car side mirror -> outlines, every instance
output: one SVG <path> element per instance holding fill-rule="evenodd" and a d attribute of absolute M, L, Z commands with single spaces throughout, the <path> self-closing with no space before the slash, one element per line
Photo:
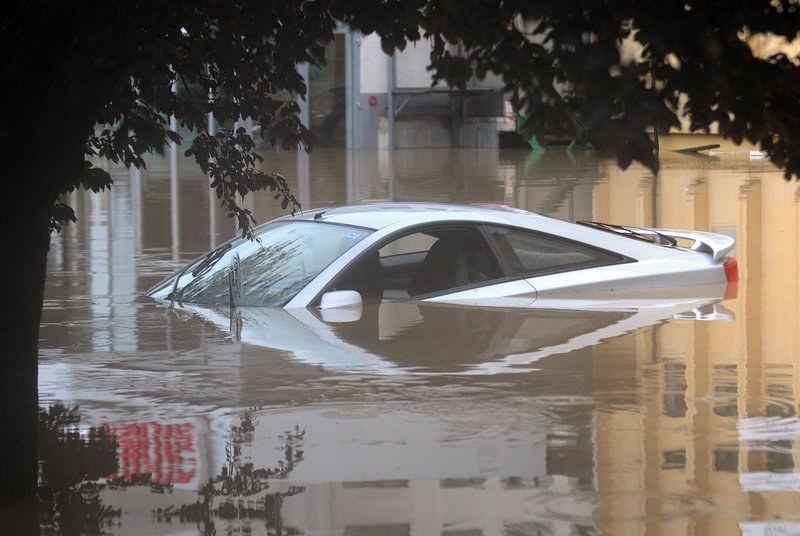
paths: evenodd
<path fill-rule="evenodd" d="M 320 307 L 323 321 L 332 323 L 349 322 L 354 322 L 360 320 L 361 316 L 363 303 L 361 295 L 356 291 L 348 290 L 332 291 L 324 293 L 321 298 Z"/>

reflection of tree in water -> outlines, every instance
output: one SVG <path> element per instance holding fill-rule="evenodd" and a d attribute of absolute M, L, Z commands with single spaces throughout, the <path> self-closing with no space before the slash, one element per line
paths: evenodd
<path fill-rule="evenodd" d="M 104 526 L 121 515 L 120 511 L 104 506 L 99 499 L 99 493 L 103 486 L 95 482 L 102 477 L 116 472 L 118 465 L 116 454 L 118 446 L 106 427 L 92 428 L 82 433 L 78 427 L 80 419 L 76 408 L 69 409 L 62 405 L 57 404 L 45 409 L 40 407 L 38 432 L 39 440 L 40 475 L 39 498 L 39 524 L 42 533 L 75 534 L 102 534 Z"/>
<path fill-rule="evenodd" d="M 204 534 L 217 534 L 214 521 L 251 520 L 264 520 L 269 534 L 281 535 L 300 534 L 297 530 L 283 526 L 281 511 L 284 498 L 303 492 L 304 487 L 292 486 L 285 491 L 268 493 L 270 480 L 285 479 L 303 457 L 302 445 L 305 431 L 298 428 L 286 432 L 281 436 L 283 457 L 274 468 L 255 468 L 252 463 L 241 463 L 243 446 L 252 442 L 252 435 L 255 429 L 250 411 L 246 411 L 239 425 L 233 426 L 226 448 L 226 464 L 221 469 L 220 474 L 210 478 L 208 482 L 199 492 L 199 500 L 195 503 L 157 510 L 158 521 L 171 522 L 177 517 L 182 523 L 196 523 Z"/>
<path fill-rule="evenodd" d="M 241 261 L 242 283 L 241 305 L 271 306 L 282 305 L 294 294 L 294 290 L 302 287 L 305 283 L 300 272 L 301 264 L 294 260 L 301 252 L 301 246 L 293 238 L 267 246 L 259 245 L 258 251 L 245 255 Z M 189 283 L 179 292 L 178 301 L 186 303 L 200 303 L 214 305 L 226 305 L 229 301 L 229 269 L 227 264 L 212 273 L 205 274 Z"/>
<path fill-rule="evenodd" d="M 242 265 L 242 295 L 240 305 L 265 306 L 279 306 L 283 304 L 308 282 L 301 270 L 303 264 L 295 260 L 301 253 L 301 245 L 294 240 L 288 240 L 277 244 L 243 260 Z"/>
<path fill-rule="evenodd" d="M 148 487 L 156 493 L 172 492 L 172 485 L 153 482 L 151 474 L 141 474 L 102 481 L 105 477 L 118 471 L 118 443 L 107 427 L 89 428 L 87 432 L 78 428 L 80 420 L 77 407 L 70 409 L 58 404 L 39 409 L 40 474 L 38 521 L 40 534 L 102 534 L 122 518 L 122 511 L 102 504 L 100 491 L 134 487 Z M 182 523 L 195 523 L 206 535 L 217 534 L 214 521 L 249 520 L 264 520 L 269 534 L 282 535 L 298 534 L 295 529 L 283 527 L 281 509 L 284 498 L 303 492 L 303 487 L 289 487 L 283 491 L 269 493 L 269 480 L 286 478 L 303 458 L 303 439 L 306 431 L 297 428 L 280 435 L 282 458 L 274 468 L 255 468 L 252 463 L 241 463 L 243 447 L 251 443 L 255 429 L 251 411 L 246 411 L 239 425 L 232 427 L 226 450 L 226 465 L 198 493 L 198 501 L 192 504 L 158 509 L 153 512 L 155 521 L 169 523 L 177 519 Z"/>

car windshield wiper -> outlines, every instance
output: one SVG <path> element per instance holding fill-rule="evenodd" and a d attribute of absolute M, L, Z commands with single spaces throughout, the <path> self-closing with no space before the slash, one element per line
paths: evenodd
<path fill-rule="evenodd" d="M 227 251 L 232 247 L 232 243 L 227 243 L 210 253 L 192 270 L 191 275 L 196 278 L 207 271 L 222 258 Z"/>
<path fill-rule="evenodd" d="M 210 270 L 212 266 L 221 259 L 227 251 L 231 249 L 233 243 L 228 243 L 221 246 L 217 249 L 211 252 L 201 259 L 194 268 L 191 273 L 193 279 L 182 289 L 182 291 L 193 283 L 201 275 Z M 193 265 L 189 264 L 176 275 L 172 290 L 168 296 L 170 300 L 170 307 L 174 304 L 175 299 L 177 295 L 177 289 L 179 282 L 186 272 Z"/>
<path fill-rule="evenodd" d="M 664 234 L 652 229 L 648 229 L 637 227 L 628 227 L 620 225 L 593 221 L 587 221 L 585 220 L 576 222 L 576 223 L 587 226 L 593 227 L 598 229 L 616 233 L 633 238 L 667 246 L 677 246 L 677 241 L 672 237 Z"/>

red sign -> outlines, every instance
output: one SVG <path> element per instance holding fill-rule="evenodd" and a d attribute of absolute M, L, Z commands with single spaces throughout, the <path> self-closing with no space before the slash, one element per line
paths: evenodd
<path fill-rule="evenodd" d="M 150 474 L 152 482 L 163 484 L 188 484 L 196 477 L 197 467 L 194 427 L 192 423 L 162 424 L 151 422 L 120 425 L 109 425 L 108 429 L 118 442 L 119 468 L 115 477 L 122 477 L 129 481 L 133 475 Z"/>

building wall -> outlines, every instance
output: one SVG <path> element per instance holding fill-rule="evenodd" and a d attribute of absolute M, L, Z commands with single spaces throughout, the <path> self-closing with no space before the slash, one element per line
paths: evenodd
<path fill-rule="evenodd" d="M 497 121 L 502 115 L 502 82 L 494 76 L 482 81 L 474 80 L 469 87 L 470 93 L 466 96 L 458 91 L 451 91 L 443 81 L 433 85 L 431 73 L 426 69 L 430 61 L 431 44 L 425 40 L 410 44 L 405 50 L 396 52 L 393 59 L 382 52 L 379 38 L 373 34 L 366 36 L 351 34 L 353 49 L 351 60 L 351 85 L 359 89 L 354 92 L 350 110 L 353 120 L 352 147 L 362 149 L 386 149 L 391 143 L 394 148 L 408 148 L 419 147 L 442 148 L 459 147 L 490 148 L 498 146 Z M 394 117 L 389 118 L 390 108 L 394 110 Z"/>
<path fill-rule="evenodd" d="M 483 80 L 473 79 L 468 85 L 469 98 L 465 98 L 457 91 L 450 91 L 443 81 L 433 85 L 431 75 L 427 68 L 430 61 L 431 44 L 426 39 L 413 43 L 390 58 L 382 51 L 379 38 L 374 34 L 366 36 L 350 32 L 349 83 L 352 92 L 348 110 L 351 129 L 348 146 L 359 149 L 386 149 L 390 143 L 396 148 L 427 147 L 497 147 L 499 122 L 503 116 L 503 84 L 499 77 L 491 74 Z M 747 38 L 747 42 L 757 57 L 766 57 L 783 52 L 796 62 L 800 56 L 800 41 L 791 41 L 768 34 L 757 34 Z M 622 43 L 620 50 L 622 62 L 633 61 L 641 57 L 642 48 L 631 36 Z M 670 128 L 670 134 L 698 134 L 691 132 L 688 119 L 683 118 L 681 128 Z M 755 148 L 746 143 L 739 147 L 727 144 L 719 150 L 750 150 Z M 681 140 L 677 143 L 688 143 L 690 148 L 701 144 L 699 140 Z M 388 117 L 390 107 L 395 110 L 395 118 Z M 558 87 L 562 93 L 569 93 L 568 87 Z M 669 137 L 661 140 L 671 149 Z M 710 142 L 719 144 L 719 138 L 715 136 Z M 713 124 L 710 133 L 717 134 Z"/>

